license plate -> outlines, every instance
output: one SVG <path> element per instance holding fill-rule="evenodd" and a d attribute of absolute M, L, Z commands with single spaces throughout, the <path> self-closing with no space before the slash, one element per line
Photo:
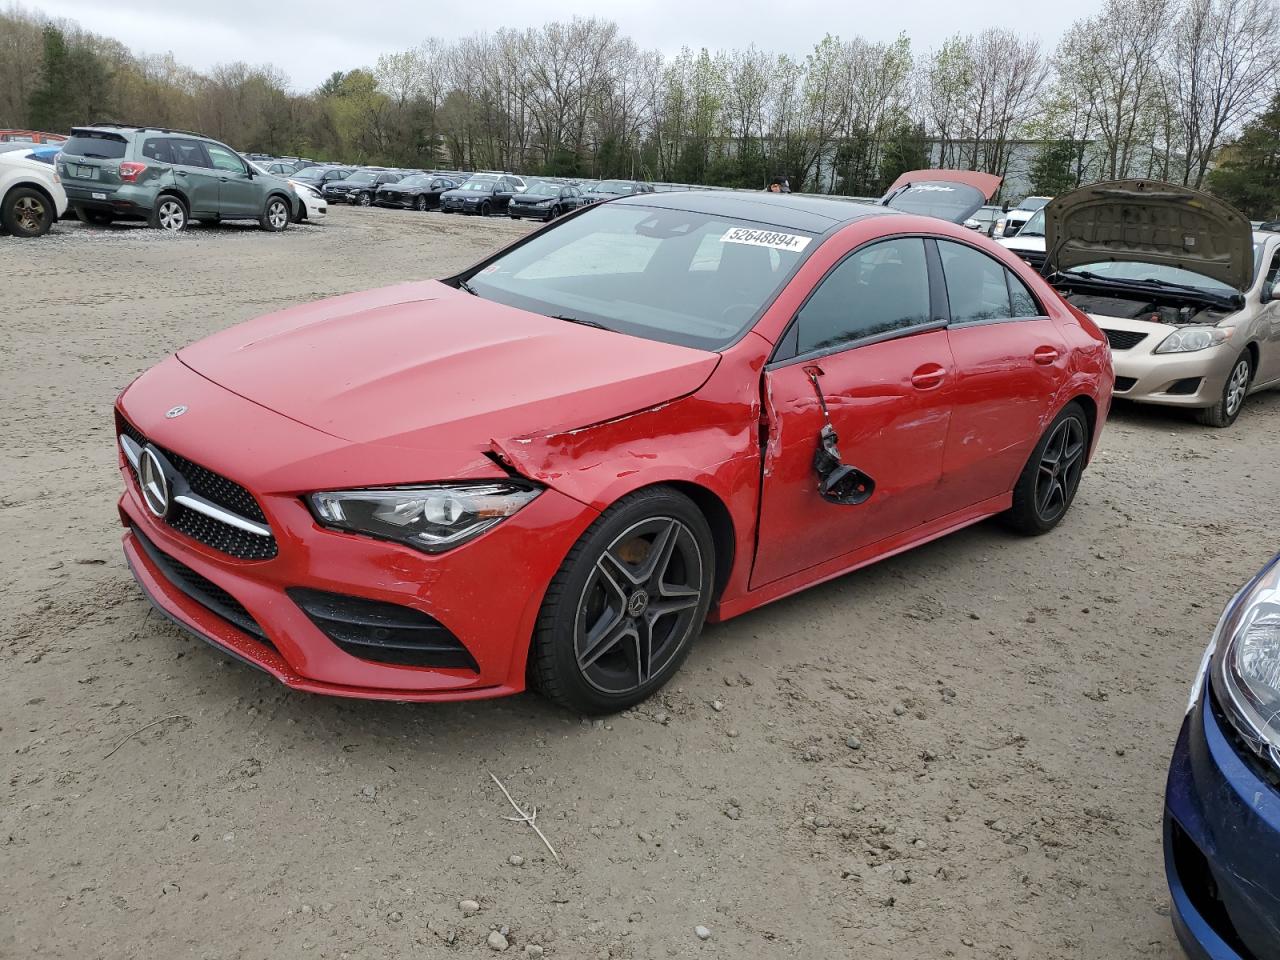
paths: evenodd
<path fill-rule="evenodd" d="M 92 166 L 76 165 L 75 171 L 75 176 L 80 179 L 85 179 L 94 180 L 98 179 L 98 168 Z"/>
<path fill-rule="evenodd" d="M 108 196 L 104 193 L 100 192 L 92 192 L 91 197 L 96 200 L 106 200 Z"/>

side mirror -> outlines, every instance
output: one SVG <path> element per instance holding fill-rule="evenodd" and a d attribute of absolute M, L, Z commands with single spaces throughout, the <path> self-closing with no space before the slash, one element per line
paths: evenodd
<path fill-rule="evenodd" d="M 1007 200 L 1002 203 L 1001 210 L 1003 213 L 1007 213 L 1010 208 L 1010 204 Z"/>

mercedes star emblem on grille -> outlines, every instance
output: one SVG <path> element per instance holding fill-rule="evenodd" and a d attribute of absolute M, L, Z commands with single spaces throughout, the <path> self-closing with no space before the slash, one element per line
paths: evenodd
<path fill-rule="evenodd" d="M 172 419 L 182 416 L 189 408 L 185 405 L 176 405 L 168 410 L 165 414 L 165 418 Z"/>
<path fill-rule="evenodd" d="M 145 504 L 149 510 L 158 518 L 165 518 L 170 508 L 170 485 L 159 456 L 152 447 L 148 446 L 142 451 L 139 468 L 139 483 Z"/>

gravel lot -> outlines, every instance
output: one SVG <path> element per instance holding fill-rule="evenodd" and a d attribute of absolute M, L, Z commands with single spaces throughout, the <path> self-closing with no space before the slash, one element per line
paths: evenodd
<path fill-rule="evenodd" d="M 508 955 L 566 957 L 1126 958 L 1175 956 L 1159 849 L 1164 775 L 1192 675 L 1222 604 L 1277 549 L 1272 523 L 1280 461 L 1280 393 L 1254 397 L 1234 429 L 1210 431 L 1182 416 L 1123 407 L 1116 411 L 1064 527 L 1031 541 L 984 524 L 710 630 L 667 693 L 630 713 L 589 724 L 532 696 L 466 705 L 415 706 L 334 700 L 293 693 L 172 627 L 140 597 L 119 552 L 111 400 L 135 375 L 187 341 L 296 301 L 446 273 L 529 228 L 512 222 L 341 207 L 326 224 L 274 235 L 231 225 L 170 237 L 128 226 L 97 231 L 66 223 L 41 242 L 0 239 L 0 294 L 7 331 L 0 352 L 2 447 L 0 641 L 0 956 L 78 958 L 488 956 L 491 929 L 507 930 Z M 489 779 L 491 770 L 526 804 L 567 862 L 559 868 Z"/>

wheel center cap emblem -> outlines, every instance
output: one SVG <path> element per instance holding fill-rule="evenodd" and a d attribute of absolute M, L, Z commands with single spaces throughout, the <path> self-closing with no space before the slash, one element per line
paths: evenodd
<path fill-rule="evenodd" d="M 139 482 L 144 501 L 149 511 L 159 518 L 165 518 L 170 508 L 170 486 L 159 457 L 151 447 L 146 447 L 141 454 L 139 467 Z"/>
<path fill-rule="evenodd" d="M 627 611 L 633 617 L 638 617 L 645 613 L 649 604 L 649 596 L 645 590 L 638 590 L 629 597 L 627 604 Z"/>

